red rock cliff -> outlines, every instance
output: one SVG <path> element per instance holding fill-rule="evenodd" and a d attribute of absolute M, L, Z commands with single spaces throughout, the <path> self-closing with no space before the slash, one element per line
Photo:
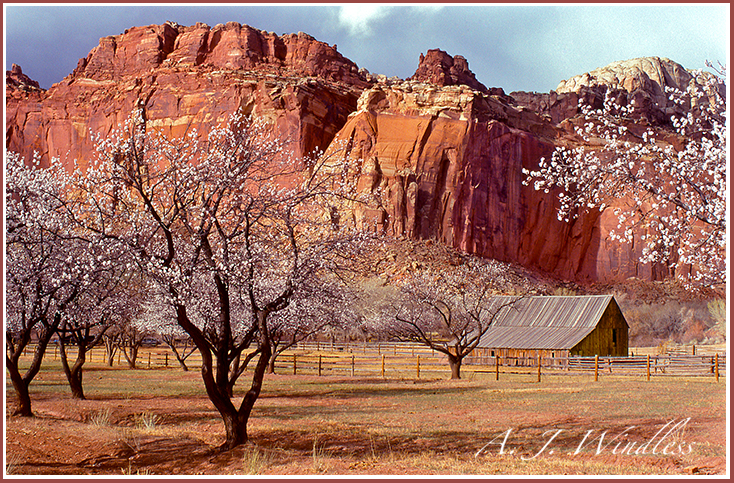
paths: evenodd
<path fill-rule="evenodd" d="M 226 121 L 230 114 L 239 109 L 269 119 L 279 135 L 286 137 L 297 155 L 307 154 L 318 148 L 324 149 L 354 109 L 361 90 L 369 84 L 360 73 L 356 65 L 339 54 L 336 49 L 303 33 L 279 36 L 234 23 L 212 27 L 203 24 L 187 27 L 168 24 L 131 28 L 121 35 L 103 38 L 87 57 L 81 60 L 73 73 L 44 93 L 31 98 L 15 89 L 15 98 L 26 96 L 27 101 L 6 105 L 6 146 L 30 158 L 36 150 L 47 164 L 51 158 L 88 160 L 93 153 L 89 137 L 90 132 L 106 134 L 123 123 L 135 109 L 141 109 L 149 124 L 177 136 L 193 125 L 204 133 L 208 128 Z"/>
<path fill-rule="evenodd" d="M 123 123 L 134 110 L 141 110 L 148 125 L 177 137 L 193 126 L 201 132 L 224 121 L 238 109 L 270 120 L 277 135 L 285 136 L 298 156 L 330 145 L 333 139 L 347 143 L 350 156 L 363 160 L 360 190 L 381 196 L 382 209 L 354 211 L 363 223 L 392 235 L 437 240 L 467 252 L 516 263 L 563 278 L 579 281 L 618 281 L 633 276 L 648 279 L 661 279 L 667 273 L 636 264 L 635 249 L 607 241 L 608 231 L 616 224 L 609 213 L 589 213 L 568 224 L 556 219 L 556 198 L 523 185 L 522 168 L 535 169 L 540 156 L 548 156 L 557 142 L 574 142 L 562 126 L 574 122 L 580 97 L 599 101 L 599 87 L 582 84 L 573 91 L 543 95 L 514 92 L 511 98 L 498 88 L 488 89 L 477 81 L 464 58 L 435 50 L 423 56 L 411 81 L 375 83 L 332 47 L 303 33 L 280 36 L 235 23 L 210 27 L 201 23 L 187 28 L 169 23 L 129 29 L 121 35 L 104 38 L 66 79 L 43 92 L 16 66 L 6 73 L 6 148 L 29 157 L 37 150 L 47 163 L 51 158 L 89 160 L 93 152 L 89 132 L 106 134 Z"/>
<path fill-rule="evenodd" d="M 488 95 L 464 86 L 439 87 L 424 83 L 406 82 L 389 86 L 376 85 L 361 96 L 357 110 L 335 138 L 347 144 L 351 156 L 365 161 L 359 189 L 381 195 L 382 208 L 377 210 L 357 210 L 358 219 L 367 227 L 382 230 L 390 235 L 436 240 L 466 252 L 520 264 L 568 279 L 592 281 L 600 275 L 595 256 L 600 241 L 594 214 L 568 224 L 557 220 L 555 198 L 523 185 L 522 168 L 536 168 L 539 157 L 549 155 L 553 148 L 552 137 L 555 131 L 532 113 L 512 107 L 501 97 Z"/>

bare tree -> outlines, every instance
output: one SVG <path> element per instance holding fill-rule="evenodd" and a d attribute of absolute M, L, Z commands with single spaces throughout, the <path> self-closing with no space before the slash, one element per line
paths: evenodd
<path fill-rule="evenodd" d="M 186 334 L 176 335 L 176 333 L 172 331 L 168 331 L 163 333 L 159 333 L 159 336 L 164 343 L 170 348 L 183 371 L 188 371 L 189 369 L 185 361 L 196 351 L 196 347 L 193 342 L 190 336 Z"/>
<path fill-rule="evenodd" d="M 106 364 L 110 367 L 112 367 L 114 362 L 114 357 L 117 353 L 119 342 L 120 333 L 118 325 L 114 323 L 114 325 L 109 326 L 102 336 L 102 340 L 105 346 Z"/>
<path fill-rule="evenodd" d="M 133 320 L 119 325 L 120 330 L 118 334 L 117 347 L 124 357 L 130 369 L 136 369 L 138 356 L 139 351 L 143 344 L 144 339 L 150 335 L 150 333 L 147 328 Z"/>
<path fill-rule="evenodd" d="M 269 323 L 272 315 L 288 307 L 292 300 L 324 272 L 337 270 L 352 257 L 345 252 L 358 249 L 364 237 L 334 215 L 353 190 L 354 168 L 342 159 L 324 156 L 304 162 L 292 160 L 283 150 L 284 141 L 273 138 L 266 125 L 235 114 L 228 126 L 210 131 L 204 137 L 192 131 L 185 139 L 171 140 L 148 129 L 140 117 L 124 129 L 99 141 L 100 160 L 79 178 L 78 191 L 87 202 L 75 218 L 79 223 L 130 250 L 148 279 L 156 284 L 174 309 L 177 323 L 192 339 L 202 357 L 202 377 L 207 394 L 223 419 L 226 437 L 221 449 L 230 449 L 247 441 L 247 424 L 255 401 L 259 397 L 271 352 Z M 241 372 L 231 367 L 252 343 L 258 357 L 249 387 L 239 404 L 233 401 L 231 388 Z"/>

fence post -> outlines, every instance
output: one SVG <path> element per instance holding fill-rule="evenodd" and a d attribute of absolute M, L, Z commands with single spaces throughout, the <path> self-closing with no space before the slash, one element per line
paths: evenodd
<path fill-rule="evenodd" d="M 696 356 L 694 355 L 696 355 L 696 348 L 695 343 L 692 347 L 692 355 Z"/>
<path fill-rule="evenodd" d="M 648 353 L 646 360 L 646 367 L 647 381 L 650 381 L 650 356 Z"/>
<path fill-rule="evenodd" d="M 297 369 L 297 363 L 296 358 L 297 360 L 297 356 L 294 352 L 293 357 L 293 375 L 296 375 Z"/>
<path fill-rule="evenodd" d="M 319 354 L 318 365 L 318 375 L 321 376 L 322 374 L 322 358 L 321 354 Z"/>
<path fill-rule="evenodd" d="M 715 379 L 717 383 L 719 380 L 719 360 L 718 353 L 719 352 L 715 353 Z"/>
<path fill-rule="evenodd" d="M 499 355 L 496 355 L 495 358 L 495 363 L 496 381 L 500 380 L 499 379 L 499 363 L 500 365 L 499 359 Z"/>
<path fill-rule="evenodd" d="M 384 378 L 385 376 L 385 356 L 383 353 L 382 358 L 381 376 Z"/>
<path fill-rule="evenodd" d="M 599 357 L 597 353 L 595 356 L 595 365 L 594 380 L 595 382 L 598 381 L 598 367 Z"/>
<path fill-rule="evenodd" d="M 416 373 L 417 379 L 420 379 L 420 355 L 418 355 L 416 361 Z"/>
<path fill-rule="evenodd" d="M 539 353 L 537 361 L 538 370 L 537 373 L 537 382 L 540 383 L 541 381 L 541 357 Z"/>
<path fill-rule="evenodd" d="M 355 358 L 354 354 L 352 354 L 351 359 L 351 374 L 353 378 L 355 374 Z"/>
<path fill-rule="evenodd" d="M 147 367 L 150 368 L 151 366 L 151 354 L 152 353 L 148 352 L 148 360 Z"/>
<path fill-rule="evenodd" d="M 166 350 L 165 355 L 165 367 L 168 367 L 168 360 L 169 360 L 168 356 L 168 352 Z"/>

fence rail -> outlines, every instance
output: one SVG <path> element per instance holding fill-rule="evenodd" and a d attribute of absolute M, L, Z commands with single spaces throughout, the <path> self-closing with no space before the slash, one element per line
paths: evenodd
<path fill-rule="evenodd" d="M 279 356 L 275 365 L 275 372 L 281 374 L 330 375 L 396 378 L 446 377 L 449 367 L 446 356 L 422 345 L 405 343 L 345 343 L 301 342 Z M 471 356 L 465 358 L 462 368 L 463 373 L 504 373 L 526 373 L 565 374 L 594 373 L 595 379 L 604 374 L 627 376 L 691 376 L 712 376 L 717 378 L 726 375 L 726 355 L 723 351 L 696 355 L 679 353 L 622 357 L 540 357 L 517 357 Z M 178 363 L 172 351 L 166 346 L 141 348 L 136 364 L 137 368 L 156 368 L 177 367 Z M 86 355 L 89 363 L 107 363 L 107 355 L 104 347 L 96 347 Z M 201 368 L 201 355 L 195 351 L 184 361 L 189 369 Z M 112 360 L 114 365 L 127 365 L 126 361 L 119 350 Z M 47 358 L 58 359 L 58 348 L 50 346 Z M 33 347 L 29 347 L 27 352 L 32 352 Z"/>

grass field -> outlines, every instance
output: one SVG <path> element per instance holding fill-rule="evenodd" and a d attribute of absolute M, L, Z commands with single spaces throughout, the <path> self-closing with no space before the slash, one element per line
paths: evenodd
<path fill-rule="evenodd" d="M 128 370 L 119 366 L 110 369 L 95 361 L 87 366 L 84 376 L 87 401 L 72 400 L 58 362 L 48 360 L 32 385 L 33 408 L 37 418 L 6 417 L 6 473 L 11 474 L 205 474 L 214 475 L 247 474 L 302 475 L 325 474 L 402 475 L 421 474 L 468 475 L 513 474 L 724 474 L 726 470 L 726 377 L 717 383 L 710 377 L 637 378 L 606 375 L 595 383 L 592 375 L 544 375 L 541 383 L 531 374 L 505 374 L 496 382 L 493 374 L 478 373 L 458 382 L 433 375 L 390 377 L 292 375 L 284 373 L 267 376 L 261 397 L 256 404 L 249 425 L 250 443 L 226 454 L 213 451 L 223 440 L 223 424 L 204 392 L 198 370 L 184 372 L 177 368 Z M 6 406 L 12 407 L 14 393 L 6 381 Z"/>

